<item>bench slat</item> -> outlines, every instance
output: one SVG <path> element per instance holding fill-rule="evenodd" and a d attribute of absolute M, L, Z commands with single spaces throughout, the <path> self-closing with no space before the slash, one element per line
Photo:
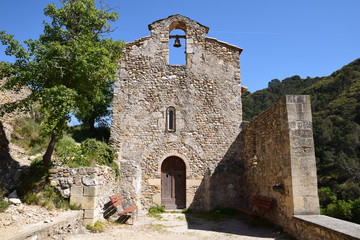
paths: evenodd
<path fill-rule="evenodd" d="M 251 203 L 254 207 L 255 206 L 265 209 L 269 209 L 271 208 L 274 201 L 274 199 L 273 198 L 258 196 L 253 196 L 251 199 Z M 256 212 L 241 208 L 237 208 L 238 210 L 248 214 L 251 215 L 258 215 L 258 216 L 260 215 Z"/>
<path fill-rule="evenodd" d="M 126 208 L 121 212 L 118 211 L 116 207 L 117 206 L 124 202 L 124 199 L 122 199 L 122 195 L 121 194 L 117 194 L 115 195 L 109 196 L 111 202 L 111 206 L 115 207 L 117 212 L 120 216 L 127 215 L 131 215 L 136 211 L 137 207 L 136 205 L 130 206 Z"/>

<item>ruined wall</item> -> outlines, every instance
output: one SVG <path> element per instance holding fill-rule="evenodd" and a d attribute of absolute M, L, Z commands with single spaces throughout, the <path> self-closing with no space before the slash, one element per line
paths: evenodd
<path fill-rule="evenodd" d="M 319 214 L 319 203 L 317 189 L 317 180 L 313 139 L 310 100 L 310 96 L 296 95 L 287 95 L 276 104 L 261 114 L 256 119 L 249 123 L 241 133 L 243 153 L 242 159 L 245 169 L 242 181 L 248 189 L 248 194 L 247 199 L 254 195 L 260 195 L 274 198 L 276 202 L 272 208 L 263 213 L 265 217 L 278 224 L 286 227 L 294 214 L 306 215 L 311 214 Z"/>
<path fill-rule="evenodd" d="M 109 196 L 118 193 L 119 189 L 114 170 L 106 166 L 101 166 L 99 167 L 66 168 L 58 167 L 60 168 L 53 168 L 49 170 L 49 175 L 50 185 L 58 190 L 64 198 L 70 198 L 70 204 L 80 205 L 83 212 L 84 225 L 93 224 L 99 219 L 103 219 L 103 215 L 106 210 L 106 205 L 109 201 Z"/>
<path fill-rule="evenodd" d="M 180 15 L 175 15 L 165 19 L 157 21 L 148 26 L 152 35 L 127 44 L 124 50 L 121 69 L 118 75 L 119 80 L 115 85 L 115 91 L 113 103 L 113 118 L 111 130 L 111 143 L 118 153 L 121 166 L 121 185 L 124 189 L 124 195 L 130 195 L 133 201 L 140 205 L 148 206 L 156 203 L 160 205 L 161 197 L 160 192 L 161 188 L 160 171 L 162 161 L 170 156 L 178 156 L 185 162 L 187 178 L 186 183 L 186 195 L 187 207 L 192 203 L 195 192 L 208 171 L 213 172 L 218 164 L 226 155 L 227 151 L 238 135 L 242 117 L 239 55 L 242 49 L 205 36 L 209 28 Z M 168 65 L 168 58 L 169 30 L 180 28 L 186 32 L 186 54 L 187 64 L 183 66 Z M 166 132 L 166 109 L 171 106 L 176 109 L 176 132 Z"/>

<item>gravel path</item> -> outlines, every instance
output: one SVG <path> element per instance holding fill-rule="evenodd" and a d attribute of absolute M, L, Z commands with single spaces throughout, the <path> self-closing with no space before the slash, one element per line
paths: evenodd
<path fill-rule="evenodd" d="M 286 239 L 273 230 L 268 228 L 254 227 L 250 226 L 239 220 L 235 219 L 228 219 L 216 221 L 205 220 L 180 213 L 164 213 L 160 220 L 143 215 L 138 217 L 135 221 L 134 225 L 124 224 L 109 224 L 104 233 L 93 233 L 87 232 L 83 234 L 69 236 L 64 239 L 69 240 L 100 240 L 104 239 L 109 240 L 167 240 L 171 239 L 172 240 L 195 240 L 199 239 L 208 240 L 216 239 L 227 240 L 241 239 L 245 240 L 264 239 L 277 239 L 281 240 Z"/>

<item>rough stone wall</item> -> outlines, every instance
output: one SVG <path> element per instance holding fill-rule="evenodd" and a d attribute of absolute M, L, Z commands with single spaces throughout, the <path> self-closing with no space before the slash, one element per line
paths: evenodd
<path fill-rule="evenodd" d="M 271 197 L 276 200 L 275 205 L 270 209 L 262 213 L 266 217 L 272 221 L 284 227 L 288 226 L 290 220 L 294 214 L 319 214 L 319 202 L 317 188 L 317 181 L 311 116 L 310 97 L 301 95 L 288 95 L 281 100 L 276 104 L 264 112 L 246 126 L 241 134 L 242 150 L 242 158 L 244 169 L 244 173 L 242 181 L 248 190 L 246 198 L 250 199 L 251 196 L 256 195 Z M 249 207 L 249 204 L 244 204 L 245 207 Z"/>
<path fill-rule="evenodd" d="M 207 172 L 213 173 L 219 162 L 223 160 L 229 148 L 239 134 L 242 117 L 239 55 L 242 49 L 205 36 L 209 28 L 180 15 L 174 15 L 148 25 L 152 35 L 126 44 L 124 51 L 121 66 L 118 76 L 119 80 L 115 84 L 115 91 L 113 103 L 113 118 L 111 130 L 111 143 L 117 150 L 121 167 L 121 177 L 120 181 L 124 194 L 137 204 L 147 207 L 155 203 L 159 204 L 161 187 L 160 176 L 161 162 L 169 156 L 178 156 L 185 162 L 187 178 L 186 185 L 187 197 L 187 207 L 192 203 L 194 195 Z M 178 28 L 184 30 L 186 34 L 186 56 L 187 62 L 185 66 L 168 65 L 168 57 L 169 31 Z M 176 109 L 176 132 L 166 132 L 166 109 L 171 106 Z"/>
<path fill-rule="evenodd" d="M 5 114 L 3 117 L 0 117 L 0 187 L 4 188 L 7 190 L 11 190 L 15 187 L 16 183 L 12 177 L 20 166 L 17 161 L 13 159 L 10 153 L 10 144 L 11 134 L 13 130 L 12 123 L 15 119 L 20 118 L 26 116 L 26 114 L 16 111 L 14 112 Z M 23 88 L 18 91 L 11 91 L 9 90 L 0 92 L 0 107 L 5 104 L 21 100 L 30 94 L 30 89 Z M 5 83 L 5 79 L 0 79 L 0 87 Z"/>
<path fill-rule="evenodd" d="M 106 166 L 102 166 L 100 167 L 67 168 L 54 168 L 49 170 L 50 177 L 49 175 L 50 184 L 60 192 L 64 198 L 70 198 L 70 203 L 72 204 L 81 205 L 81 207 L 84 211 L 83 216 L 85 225 L 92 224 L 97 220 L 102 219 L 103 215 L 106 210 L 106 205 L 109 201 L 109 196 L 118 193 L 118 184 L 116 179 L 114 170 Z"/>

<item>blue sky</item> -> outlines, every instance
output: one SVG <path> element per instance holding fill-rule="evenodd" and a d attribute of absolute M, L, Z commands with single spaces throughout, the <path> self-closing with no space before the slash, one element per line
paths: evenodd
<path fill-rule="evenodd" d="M 225 0 L 219 1 L 191 0 L 129 0 L 125 1 L 117 0 L 103 0 L 119 13 L 119 20 L 112 25 L 118 29 L 110 36 L 116 40 L 123 40 L 127 42 L 149 35 L 148 24 L 174 14 L 182 14 L 210 28 L 208 36 L 240 47 L 244 49 L 241 55 L 241 64 L 242 84 L 248 87 L 251 92 L 267 87 L 269 81 L 276 78 L 281 79 L 295 75 L 306 77 L 326 76 L 352 61 L 360 57 L 360 0 L 261 0 Z M 60 2 L 57 0 L 13 0 L 9 1 L 2 1 L 0 11 L 0 29 L 15 35 L 16 39 L 22 41 L 30 38 L 35 39 L 42 33 L 43 9 L 47 4 Z M 3 51 L 4 47 L 0 47 L 0 61 L 8 60 Z"/>

